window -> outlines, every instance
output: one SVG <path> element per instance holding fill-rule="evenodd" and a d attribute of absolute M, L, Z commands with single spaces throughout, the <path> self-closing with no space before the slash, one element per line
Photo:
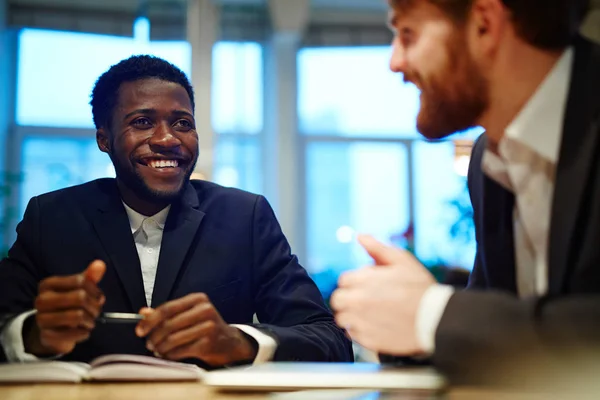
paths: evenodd
<path fill-rule="evenodd" d="M 218 183 L 225 186 L 240 188 L 255 193 L 262 193 L 262 166 L 260 156 L 260 142 L 258 137 L 249 135 L 238 135 L 234 136 L 222 135 L 216 138 L 215 163 L 213 180 Z"/>
<path fill-rule="evenodd" d="M 425 142 L 416 129 L 416 118 L 419 108 L 419 92 L 415 85 L 404 83 L 401 75 L 389 71 L 390 48 L 386 46 L 368 47 L 304 48 L 298 54 L 298 100 L 299 128 L 305 154 L 306 232 L 307 267 L 326 296 L 342 271 L 371 263 L 364 251 L 356 244 L 353 236 L 355 232 L 371 233 L 381 240 L 403 247 L 409 246 L 426 266 L 472 267 L 475 247 L 470 204 L 463 170 L 455 171 L 454 145 L 451 141 Z M 470 129 L 451 138 L 473 139 L 481 133 L 481 129 Z"/>
<path fill-rule="evenodd" d="M 20 216 L 22 216 L 31 197 L 44 193 L 79 184 L 103 177 L 115 177 L 115 172 L 109 157 L 98 149 L 95 138 L 77 138 L 29 136 L 23 140 L 22 149 L 23 180 L 21 184 Z"/>
<path fill-rule="evenodd" d="M 215 131 L 219 134 L 231 133 L 236 134 L 257 134 L 262 131 L 263 119 L 263 110 L 262 105 L 263 93 L 262 48 L 258 43 L 244 42 L 218 42 L 213 49 L 213 110 L 212 121 Z"/>
<path fill-rule="evenodd" d="M 389 71 L 388 66 L 390 51 L 388 47 L 346 47 L 342 48 L 307 48 L 300 51 L 298 56 L 299 94 L 299 110 L 300 132 L 309 135 L 373 136 L 417 138 L 416 120 L 419 104 L 418 90 L 411 84 L 405 84 L 400 76 Z"/>
<path fill-rule="evenodd" d="M 98 77 L 112 65 L 135 54 L 151 54 L 165 59 L 180 67 L 189 77 L 191 70 L 191 50 L 188 42 L 143 42 L 136 38 L 35 29 L 24 29 L 20 31 L 17 96 L 17 125 L 94 128 L 89 104 L 90 96 L 94 84 Z"/>
<path fill-rule="evenodd" d="M 415 253 L 420 260 L 428 265 L 440 264 L 455 267 L 462 267 L 470 270 L 473 265 L 475 253 L 475 247 L 474 227 L 472 217 L 472 209 L 468 192 L 466 178 L 462 173 L 454 168 L 454 143 L 447 141 L 434 143 L 421 141 L 416 141 L 413 148 L 414 162 L 414 189 L 415 217 Z"/>
<path fill-rule="evenodd" d="M 258 43 L 244 42 L 218 42 L 213 49 L 213 95 L 212 124 L 217 134 L 215 152 L 214 181 L 225 186 L 232 186 L 256 193 L 262 193 L 261 135 L 263 127 L 263 91 L 262 48 Z"/>
<path fill-rule="evenodd" d="M 336 143 L 317 142 L 308 144 L 306 161 L 307 195 L 307 247 L 308 255 L 307 266 L 321 289 L 327 294 L 336 283 L 338 274 L 345 270 L 365 265 L 370 263 L 368 256 L 356 242 L 354 233 L 367 233 L 388 242 L 407 228 L 409 221 L 407 158 L 407 148 L 402 144 L 385 144 L 364 142 L 356 143 Z"/>

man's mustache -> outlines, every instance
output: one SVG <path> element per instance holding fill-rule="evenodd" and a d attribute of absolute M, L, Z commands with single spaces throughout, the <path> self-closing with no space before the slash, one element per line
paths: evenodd
<path fill-rule="evenodd" d="M 421 87 L 420 82 L 421 84 L 421 79 L 419 78 L 417 74 L 409 73 L 404 73 L 403 80 L 404 83 L 411 83 L 416 86 L 420 88 Z"/>

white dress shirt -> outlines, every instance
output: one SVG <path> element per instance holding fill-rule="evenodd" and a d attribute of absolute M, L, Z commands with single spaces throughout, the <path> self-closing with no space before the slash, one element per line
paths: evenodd
<path fill-rule="evenodd" d="M 548 292 L 548 243 L 552 200 L 562 131 L 573 61 L 574 50 L 570 47 L 564 53 L 531 98 L 505 130 L 505 133 L 498 145 L 498 154 L 485 150 L 482 162 L 482 168 L 485 174 L 515 195 L 513 222 L 517 290 L 519 297 L 542 296 Z M 416 325 L 417 336 L 424 350 L 431 355 L 435 349 L 435 333 L 446 306 L 454 291 L 450 286 L 436 285 L 428 289 L 424 295 L 419 306 Z"/>
<path fill-rule="evenodd" d="M 170 210 L 170 205 L 153 216 L 147 217 L 135 211 L 123 203 L 127 214 L 140 262 L 145 295 L 147 305 L 150 306 L 154 287 L 163 233 L 167 217 Z M 25 352 L 22 334 L 22 329 L 24 322 L 30 315 L 34 314 L 36 310 L 31 310 L 16 317 L 5 327 L 0 335 L 0 341 L 9 362 L 17 362 L 36 361 L 37 357 Z M 233 325 L 254 339 L 258 345 L 258 349 L 254 364 L 271 360 L 275 352 L 277 345 L 274 339 L 250 325 Z"/>

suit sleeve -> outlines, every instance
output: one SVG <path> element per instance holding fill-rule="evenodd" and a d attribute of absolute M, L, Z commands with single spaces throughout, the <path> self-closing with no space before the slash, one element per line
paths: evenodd
<path fill-rule="evenodd" d="M 254 326 L 272 336 L 278 344 L 274 357 L 274 361 L 353 361 L 353 355 L 351 343 L 342 329 L 337 326 L 316 285 L 299 263 L 297 257 L 291 254 L 291 249 L 270 206 L 264 197 L 259 196 L 256 201 L 254 210 L 253 237 L 253 259 L 257 317 L 261 323 Z"/>
<path fill-rule="evenodd" d="M 517 298 L 507 293 L 491 291 L 464 291 L 455 293 L 450 299 L 436 332 L 436 351 L 434 355 L 434 364 L 457 384 L 489 383 L 514 384 L 520 385 L 526 380 L 543 382 L 558 372 L 586 373 L 591 365 L 597 371 L 600 353 L 600 295 L 563 296 L 554 298 L 549 297 L 525 300 Z"/>
<path fill-rule="evenodd" d="M 37 260 L 40 251 L 39 219 L 39 208 L 37 198 L 35 197 L 30 200 L 23 219 L 17 226 L 17 239 L 9 251 L 7 257 L 0 261 L 0 331 L 4 331 L 10 321 L 18 315 L 34 309 L 34 301 L 38 291 L 38 284 L 44 277 L 44 273 L 39 267 Z M 6 355 L 2 354 L 2 360 L 6 360 Z"/>

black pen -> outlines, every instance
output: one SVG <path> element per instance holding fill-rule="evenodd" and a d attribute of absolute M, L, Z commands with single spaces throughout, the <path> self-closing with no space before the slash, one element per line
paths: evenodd
<path fill-rule="evenodd" d="M 103 323 L 136 323 L 145 318 L 142 314 L 131 313 L 108 312 L 103 312 L 98 318 L 98 322 Z"/>

